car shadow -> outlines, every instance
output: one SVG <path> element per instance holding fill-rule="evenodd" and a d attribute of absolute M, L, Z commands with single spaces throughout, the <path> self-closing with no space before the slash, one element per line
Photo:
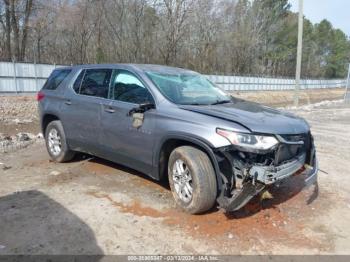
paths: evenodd
<path fill-rule="evenodd" d="M 230 219 L 238 219 L 251 216 L 263 210 L 271 209 L 275 209 L 281 204 L 296 196 L 305 188 L 304 179 L 303 175 L 296 175 L 282 181 L 278 187 L 274 185 L 269 187 L 268 191 L 272 194 L 273 198 L 269 199 L 262 199 L 260 194 L 251 199 L 246 205 L 237 211 L 225 212 L 225 216 Z M 160 181 L 158 181 L 140 172 L 122 165 L 100 158 L 86 155 L 79 158 L 80 160 L 84 159 L 91 158 L 87 161 L 103 165 L 137 176 L 142 180 L 157 184 L 170 192 L 170 188 L 168 180 L 165 178 Z M 306 200 L 307 206 L 317 199 L 319 192 L 318 184 L 316 182 L 312 193 Z M 219 211 L 219 207 L 214 207 L 207 211 L 200 214 L 203 215 L 214 213 Z"/>
<path fill-rule="evenodd" d="M 94 255 L 89 257 L 88 261 L 98 261 L 102 258 L 103 251 L 98 245 L 93 230 L 83 221 L 77 216 L 63 206 L 40 191 L 33 190 L 31 191 L 23 191 L 0 197 L 0 255 Z"/>
<path fill-rule="evenodd" d="M 92 157 L 92 155 L 88 161 L 90 161 L 89 162 L 107 166 L 130 174 L 138 177 L 149 182 L 154 183 L 162 187 L 167 190 L 170 190 L 170 186 L 167 178 L 164 178 L 160 180 L 156 180 L 149 176 L 145 174 L 133 169 L 111 161 L 97 157 Z"/>

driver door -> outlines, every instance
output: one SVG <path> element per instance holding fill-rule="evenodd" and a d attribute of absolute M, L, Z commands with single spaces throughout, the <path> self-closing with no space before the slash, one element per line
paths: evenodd
<path fill-rule="evenodd" d="M 101 130 L 100 143 L 103 147 L 106 154 L 104 157 L 116 162 L 129 166 L 142 172 L 151 175 L 152 171 L 152 163 L 154 140 L 153 136 L 154 130 L 156 124 L 155 109 L 149 110 L 143 113 L 143 119 L 139 127 L 134 127 L 133 122 L 133 116 L 128 113 L 133 109 L 143 103 L 154 103 L 153 97 L 147 88 L 136 75 L 126 70 L 115 70 L 113 74 L 111 82 L 108 102 L 104 103 L 102 107 L 101 120 Z"/>

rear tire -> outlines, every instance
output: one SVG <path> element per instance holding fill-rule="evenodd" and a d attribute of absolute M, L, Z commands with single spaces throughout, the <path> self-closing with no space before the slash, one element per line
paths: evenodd
<path fill-rule="evenodd" d="M 56 162 L 65 162 L 71 160 L 75 156 L 75 152 L 71 150 L 69 150 L 61 121 L 57 120 L 50 122 L 47 127 L 45 133 L 45 139 L 47 150 L 52 160 Z"/>
<path fill-rule="evenodd" d="M 192 214 L 196 214 L 204 212 L 212 208 L 216 200 L 217 192 L 217 183 L 214 169 L 207 154 L 197 148 L 190 146 L 182 146 L 173 150 L 169 157 L 168 168 L 168 177 L 172 193 L 176 203 L 187 212 Z"/>

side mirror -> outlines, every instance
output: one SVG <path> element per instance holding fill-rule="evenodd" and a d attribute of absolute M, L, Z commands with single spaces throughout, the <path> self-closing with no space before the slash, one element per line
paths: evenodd
<path fill-rule="evenodd" d="M 132 108 L 129 112 L 128 115 L 130 116 L 134 114 L 135 113 L 143 113 L 151 109 L 155 109 L 155 104 L 149 102 L 140 104 L 138 105 L 140 106 Z"/>
<path fill-rule="evenodd" d="M 140 104 L 139 106 L 140 110 L 144 111 L 143 112 L 147 111 L 151 109 L 155 109 L 155 104 L 148 102 L 146 103 Z"/>

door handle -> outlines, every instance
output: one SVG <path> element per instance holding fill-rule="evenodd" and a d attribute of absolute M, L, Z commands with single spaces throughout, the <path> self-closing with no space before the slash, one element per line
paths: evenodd
<path fill-rule="evenodd" d="M 106 111 L 104 112 L 113 113 L 115 112 L 115 109 L 108 107 L 110 108 L 105 108 L 104 110 Z"/>
<path fill-rule="evenodd" d="M 66 100 L 64 103 L 67 105 L 71 105 L 73 103 L 69 100 Z"/>

